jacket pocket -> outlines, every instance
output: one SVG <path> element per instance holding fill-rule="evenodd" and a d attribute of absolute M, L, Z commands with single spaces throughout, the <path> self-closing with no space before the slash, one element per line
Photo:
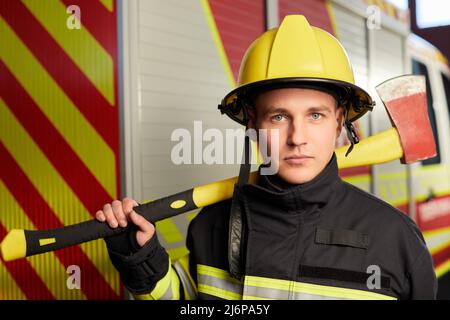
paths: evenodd
<path fill-rule="evenodd" d="M 316 228 L 309 241 L 305 252 L 298 264 L 325 267 L 364 272 L 366 271 L 367 254 L 370 240 L 368 235 L 354 230 L 334 229 L 328 229 Z"/>
<path fill-rule="evenodd" d="M 332 245 L 337 245 L 346 246 L 363 249 L 367 249 L 369 244 L 369 238 L 367 234 L 366 234 L 351 230 L 328 230 L 317 228 L 315 236 L 315 242 L 319 244 Z"/>

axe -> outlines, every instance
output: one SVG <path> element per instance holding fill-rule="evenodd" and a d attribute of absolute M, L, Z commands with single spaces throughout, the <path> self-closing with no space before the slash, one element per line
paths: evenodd
<path fill-rule="evenodd" d="M 345 151 L 343 148 L 336 149 L 336 152 L 339 168 L 345 168 L 385 163 L 393 160 L 400 159 L 402 164 L 407 164 L 426 159 L 436 156 L 436 149 L 435 142 L 428 115 L 426 92 L 425 77 L 416 75 L 406 75 L 390 79 L 377 86 L 376 90 L 386 109 L 392 124 L 393 128 L 386 130 L 360 141 L 357 148 L 353 149 L 350 157 L 344 157 Z"/>
<path fill-rule="evenodd" d="M 401 158 L 402 163 L 408 163 L 433 157 L 437 155 L 432 130 L 428 119 L 425 86 L 425 80 L 423 76 L 401 76 L 384 82 L 376 88 L 379 95 L 385 106 L 394 127 L 360 141 L 349 157 L 345 157 L 346 147 L 342 147 L 335 150 L 339 168 L 346 168 L 365 165 L 384 163 Z M 128 227 L 110 228 L 108 224 L 94 219 L 89 221 L 50 230 L 30 230 L 14 229 L 9 232 L 3 240 L 0 246 L 2 256 L 5 261 L 9 261 L 47 252 L 125 232 Z M 231 178 L 196 187 L 134 207 L 134 210 L 152 223 L 231 198 L 237 177 Z M 257 180 L 257 171 L 250 174 L 249 181 L 254 184 Z"/>

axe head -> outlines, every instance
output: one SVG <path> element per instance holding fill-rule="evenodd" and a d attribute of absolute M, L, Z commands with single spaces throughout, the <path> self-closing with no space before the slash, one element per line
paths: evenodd
<path fill-rule="evenodd" d="M 437 154 L 433 132 L 429 121 L 427 103 L 425 77 L 416 75 L 406 75 L 387 80 L 376 87 L 377 92 L 384 104 L 393 125 L 397 129 L 403 149 L 403 155 L 401 162 L 405 164 L 434 157 Z"/>

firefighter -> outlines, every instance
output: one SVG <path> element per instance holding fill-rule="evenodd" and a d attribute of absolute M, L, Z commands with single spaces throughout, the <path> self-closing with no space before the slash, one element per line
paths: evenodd
<path fill-rule="evenodd" d="M 173 262 L 158 241 L 154 225 L 132 210 L 137 201 L 128 198 L 105 205 L 96 215 L 98 220 L 107 222 L 112 227 L 131 225 L 131 232 L 106 239 L 110 259 L 121 275 L 124 285 L 138 299 L 436 299 L 437 284 L 432 260 L 420 231 L 413 221 L 400 211 L 379 199 L 341 180 L 334 152 L 336 140 L 344 127 L 351 144 L 349 152 L 358 141 L 351 123 L 372 109 L 374 104 L 369 94 L 354 84 L 354 77 L 347 55 L 338 40 L 324 30 L 310 26 L 304 16 L 292 15 L 285 18 L 278 28 L 269 30 L 256 39 L 247 50 L 241 65 L 238 87 L 226 95 L 219 107 L 221 112 L 248 128 L 267 130 L 267 135 L 258 136 L 258 143 L 266 143 L 269 151 L 278 146 L 278 157 L 270 157 L 277 165 L 277 174 L 269 175 L 261 173 L 267 164 L 259 166 L 258 183 L 248 183 L 249 161 L 243 161 L 232 199 L 203 208 L 189 226 L 187 238 L 188 255 Z M 278 138 L 271 138 L 273 130 L 278 132 Z"/>

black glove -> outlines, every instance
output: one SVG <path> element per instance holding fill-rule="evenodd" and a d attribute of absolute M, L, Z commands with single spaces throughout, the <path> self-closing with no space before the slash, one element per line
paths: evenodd
<path fill-rule="evenodd" d="M 129 229 L 124 233 L 105 238 L 109 256 L 114 266 L 119 272 L 123 282 L 132 294 L 145 294 L 151 292 L 157 283 L 167 273 L 169 261 L 168 255 L 164 248 L 159 243 L 156 232 L 141 248 L 136 240 L 136 233 L 139 229 L 133 224 L 129 222 Z"/>

